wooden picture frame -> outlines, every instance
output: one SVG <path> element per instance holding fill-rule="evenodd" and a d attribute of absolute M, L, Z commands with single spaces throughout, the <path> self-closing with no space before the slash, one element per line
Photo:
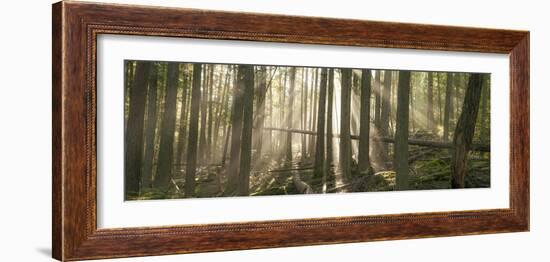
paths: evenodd
<path fill-rule="evenodd" d="M 175 8 L 105 4 L 66 1 L 53 4 L 53 78 L 52 83 L 53 171 L 53 257 L 62 261 L 230 250 L 417 238 L 528 231 L 529 225 L 529 32 L 489 29 L 304 17 L 211 11 Z M 96 43 L 98 34 L 160 36 L 352 46 L 474 52 L 509 54 L 510 60 L 510 207 L 505 209 L 324 218 L 255 222 L 112 229 L 98 229 L 96 223 L 96 104 Z"/>

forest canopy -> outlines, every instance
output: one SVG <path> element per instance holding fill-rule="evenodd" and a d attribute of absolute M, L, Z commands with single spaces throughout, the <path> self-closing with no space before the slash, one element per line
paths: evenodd
<path fill-rule="evenodd" d="M 126 60 L 124 65 L 125 163 L 125 200 L 330 193 L 490 187 L 490 75 L 483 73 L 416 71 L 372 69 L 298 67 L 259 65 L 215 64 Z"/>

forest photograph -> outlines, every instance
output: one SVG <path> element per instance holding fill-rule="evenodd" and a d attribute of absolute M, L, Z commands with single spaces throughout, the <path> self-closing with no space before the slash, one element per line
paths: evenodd
<path fill-rule="evenodd" d="M 340 193 L 473 188 L 490 188 L 490 73 L 450 72 L 385 69 L 310 67 L 270 65 L 228 64 L 124 60 L 124 200 L 138 200 Z"/>

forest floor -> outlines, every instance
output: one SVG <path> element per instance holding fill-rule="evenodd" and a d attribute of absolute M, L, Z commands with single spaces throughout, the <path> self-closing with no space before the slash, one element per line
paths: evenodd
<path fill-rule="evenodd" d="M 331 166 L 329 174 L 325 177 L 334 178 L 334 182 L 326 181 L 314 181 L 313 176 L 313 162 L 311 158 L 302 159 L 298 156 L 290 163 L 279 163 L 266 156 L 257 163 L 250 176 L 250 195 L 254 196 L 265 195 L 278 195 L 326 193 L 367 192 L 394 191 L 395 183 L 395 173 L 392 169 L 391 150 L 390 146 L 389 157 L 381 157 L 377 159 L 377 163 L 373 163 L 373 171 L 369 174 L 359 174 L 356 170 L 358 165 L 352 160 L 352 177 L 346 179 L 338 172 L 336 166 Z M 445 149 L 415 146 L 409 146 L 409 190 L 450 189 L 451 185 L 450 154 L 449 149 Z M 195 196 L 200 198 L 209 197 L 233 196 L 223 191 L 226 184 L 226 176 L 220 164 L 201 167 L 197 171 L 197 175 Z M 468 170 L 465 183 L 467 188 L 490 188 L 490 160 L 489 153 L 469 152 Z M 158 199 L 183 198 L 184 175 L 182 171 L 178 176 L 171 181 L 174 186 L 167 192 L 158 192 L 153 189 L 131 199 Z M 417 134 L 416 138 L 427 138 L 422 134 Z"/>
<path fill-rule="evenodd" d="M 450 157 L 447 149 L 429 149 L 418 147 L 411 149 L 409 180 L 409 190 L 446 189 L 451 189 L 451 184 Z M 310 185 L 313 191 L 308 193 L 333 193 L 393 191 L 395 184 L 395 172 L 391 170 L 391 163 L 387 163 L 387 169 L 376 170 L 371 174 L 362 175 L 357 173 L 350 178 L 343 178 L 333 186 L 315 187 L 313 181 L 313 169 L 309 168 L 305 170 L 301 170 L 299 174 L 302 181 Z M 257 173 L 251 181 L 256 181 L 255 185 L 253 184 L 251 190 L 251 195 L 271 195 L 300 194 L 305 193 L 299 188 L 297 188 L 293 173 L 281 172 L 278 176 L 274 177 L 269 176 L 264 173 Z M 490 187 L 490 163 L 489 158 L 478 154 L 471 154 L 468 163 L 468 172 L 466 178 L 466 188 L 486 188 Z M 338 178 L 342 176 L 333 167 L 330 174 Z M 356 166 L 351 168 L 355 170 Z"/>

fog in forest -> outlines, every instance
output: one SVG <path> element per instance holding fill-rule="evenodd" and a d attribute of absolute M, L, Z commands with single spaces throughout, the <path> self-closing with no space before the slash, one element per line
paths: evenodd
<path fill-rule="evenodd" d="M 478 73 L 410 71 L 367 69 L 299 67 L 256 65 L 211 64 L 127 60 L 124 65 L 125 111 L 125 200 L 243 196 L 334 193 L 490 187 L 490 75 Z"/>

